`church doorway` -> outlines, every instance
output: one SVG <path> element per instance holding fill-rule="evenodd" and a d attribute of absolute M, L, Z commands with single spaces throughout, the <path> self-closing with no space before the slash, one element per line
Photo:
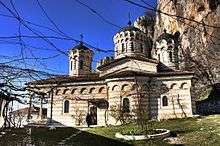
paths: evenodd
<path fill-rule="evenodd" d="M 91 123 L 91 125 L 97 125 L 97 107 L 95 106 L 91 106 L 90 109 Z"/>

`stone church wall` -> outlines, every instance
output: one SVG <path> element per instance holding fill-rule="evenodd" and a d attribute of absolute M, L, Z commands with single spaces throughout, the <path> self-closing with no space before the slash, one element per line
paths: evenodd
<path fill-rule="evenodd" d="M 191 117 L 192 115 L 192 105 L 191 96 L 190 92 L 191 82 L 189 79 L 181 80 L 176 79 L 176 80 L 163 79 L 162 81 L 161 79 L 162 84 L 166 86 L 167 90 L 154 100 L 158 104 L 154 104 L 158 106 L 159 107 L 154 107 L 154 109 L 158 108 L 158 119 L 165 119 L 176 118 Z M 168 105 L 166 106 L 163 105 L 163 97 L 165 97 L 166 96 L 168 100 Z"/>
<path fill-rule="evenodd" d="M 99 99 L 103 98 L 106 99 L 106 86 L 103 84 L 99 85 L 93 85 L 73 86 L 63 87 L 57 88 L 57 89 L 54 94 L 53 115 L 53 120 L 54 120 L 66 126 L 85 126 L 87 125 L 85 120 L 89 109 L 89 105 L 93 105 L 88 103 L 88 101 L 94 99 Z M 106 110 L 97 108 L 97 119 L 98 125 L 104 125 L 106 120 L 102 117 L 105 117 L 105 111 Z M 68 113 L 64 113 L 64 103 L 67 99 L 69 102 L 69 111 Z M 50 118 L 50 109 L 51 105 L 49 100 L 48 109 L 48 118 Z"/>

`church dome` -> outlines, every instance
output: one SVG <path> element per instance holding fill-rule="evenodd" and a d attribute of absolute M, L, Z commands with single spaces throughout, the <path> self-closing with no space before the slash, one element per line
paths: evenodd
<path fill-rule="evenodd" d="M 127 56 L 138 56 L 149 57 L 149 51 L 146 42 L 147 38 L 145 33 L 138 28 L 131 25 L 131 23 L 129 23 L 129 25 L 123 28 L 118 32 L 115 35 L 113 39 L 114 40 L 115 50 L 115 58 L 119 58 Z"/>
<path fill-rule="evenodd" d="M 72 48 L 73 51 L 75 49 L 80 50 L 91 50 L 89 48 L 84 45 L 83 46 L 83 42 L 80 42 L 79 44 Z"/>
<path fill-rule="evenodd" d="M 124 27 L 118 32 L 129 31 L 142 31 L 138 28 L 130 25 L 126 27 Z"/>

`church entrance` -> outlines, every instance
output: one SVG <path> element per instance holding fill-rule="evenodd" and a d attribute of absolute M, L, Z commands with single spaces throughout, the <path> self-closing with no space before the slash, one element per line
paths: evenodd
<path fill-rule="evenodd" d="M 91 125 L 97 125 L 97 107 L 95 106 L 91 106 L 90 109 L 91 123 Z"/>

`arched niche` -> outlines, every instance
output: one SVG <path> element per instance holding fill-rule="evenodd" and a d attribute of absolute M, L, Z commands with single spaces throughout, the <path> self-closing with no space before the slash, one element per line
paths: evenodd
<path fill-rule="evenodd" d="M 121 91 L 130 91 L 131 89 L 132 88 L 128 85 L 130 84 L 123 84 L 121 88 Z"/>
<path fill-rule="evenodd" d="M 188 89 L 187 84 L 188 83 L 184 82 L 180 85 L 180 89 Z"/>
<path fill-rule="evenodd" d="M 89 93 L 95 93 L 95 88 L 93 86 L 91 89 L 90 87 Z"/>
<path fill-rule="evenodd" d="M 119 91 L 119 86 L 118 85 L 114 85 L 112 88 L 112 91 Z"/>
<path fill-rule="evenodd" d="M 69 89 L 64 89 L 62 94 L 68 94 Z"/>
<path fill-rule="evenodd" d="M 98 93 L 104 93 L 105 89 L 105 87 L 100 87 L 98 91 Z"/>

